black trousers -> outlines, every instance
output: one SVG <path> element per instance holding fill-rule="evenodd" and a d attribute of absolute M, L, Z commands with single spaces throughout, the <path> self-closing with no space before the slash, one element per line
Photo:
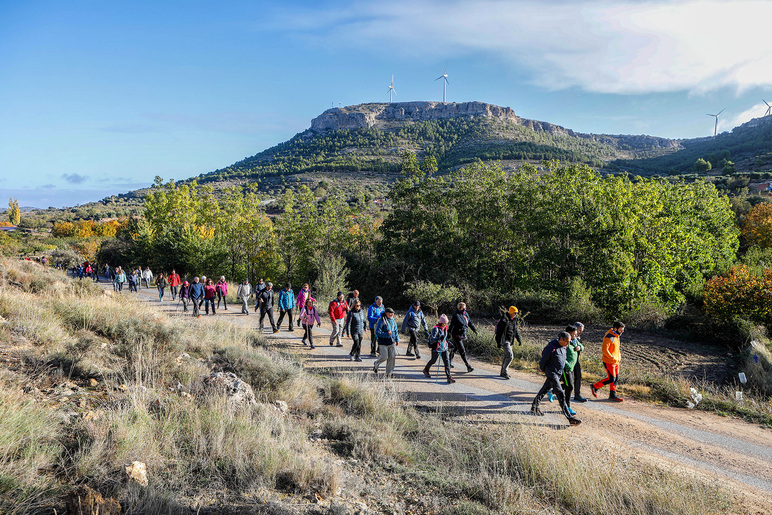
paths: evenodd
<path fill-rule="evenodd" d="M 415 349 L 415 355 L 420 358 L 420 353 L 417 346 L 417 330 L 412 329 L 408 329 L 410 339 L 407 347 L 407 351 L 408 355 L 411 351 L 411 349 Z"/>
<path fill-rule="evenodd" d="M 280 310 L 280 313 L 277 324 L 276 324 L 278 328 L 280 328 L 285 316 L 288 316 L 289 320 L 289 328 L 288 326 L 289 331 L 293 331 L 293 309 L 291 308 L 286 310 Z"/>
<path fill-rule="evenodd" d="M 453 347 L 450 351 L 450 362 L 452 363 L 455 354 L 458 353 L 461 357 L 465 365 L 470 368 L 467 358 L 463 340 L 459 338 L 454 336 L 451 340 L 453 344 Z"/>
<path fill-rule="evenodd" d="M 580 392 L 582 380 L 582 376 L 581 365 L 578 358 L 573 371 L 574 399 L 581 396 Z"/>
<path fill-rule="evenodd" d="M 312 347 L 314 346 L 312 332 L 313 334 L 313 322 L 309 325 L 305 324 L 301 324 L 304 330 L 304 340 L 308 341 L 309 345 Z"/>
<path fill-rule="evenodd" d="M 428 373 L 431 373 L 431 368 L 437 361 L 439 357 L 441 357 L 444 365 L 446 377 L 451 378 L 450 367 L 450 362 L 448 352 L 447 350 L 440 352 L 436 350 L 431 350 L 431 358 L 423 370 Z"/>
<path fill-rule="evenodd" d="M 271 325 L 273 331 L 277 331 L 276 325 L 274 320 L 273 309 L 272 307 L 266 309 L 261 307 L 260 313 L 259 326 L 262 331 L 265 316 L 268 315 L 268 319 Z"/>
<path fill-rule="evenodd" d="M 375 355 L 376 353 L 377 344 L 377 340 L 375 328 L 371 328 L 373 329 L 370 329 L 371 337 L 371 355 Z"/>
<path fill-rule="evenodd" d="M 352 349 L 350 354 L 355 358 L 360 358 L 362 339 L 363 341 L 363 333 L 356 334 L 350 334 L 353 341 Z"/>
<path fill-rule="evenodd" d="M 541 401 L 548 391 L 552 390 L 555 396 L 557 397 L 563 413 L 567 418 L 571 418 L 566 400 L 566 396 L 560 383 L 560 377 L 557 373 L 547 372 L 546 375 L 546 379 L 544 384 L 535 397 L 532 404 L 532 409 L 538 408 Z"/>

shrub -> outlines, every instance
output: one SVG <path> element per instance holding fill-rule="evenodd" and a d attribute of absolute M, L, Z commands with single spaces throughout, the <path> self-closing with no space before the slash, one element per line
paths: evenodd
<path fill-rule="evenodd" d="M 772 320 L 772 298 L 769 294 L 772 289 L 772 270 L 764 270 L 762 275 L 755 274 L 746 265 L 737 265 L 732 267 L 725 276 L 716 276 L 706 282 L 704 289 L 704 303 L 706 313 L 722 321 L 727 321 L 737 316 L 759 323 L 766 323 Z"/>

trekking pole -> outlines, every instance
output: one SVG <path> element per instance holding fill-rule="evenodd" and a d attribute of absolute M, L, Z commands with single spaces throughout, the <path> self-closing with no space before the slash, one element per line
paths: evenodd
<path fill-rule="evenodd" d="M 441 356 L 442 355 L 438 356 L 437 365 L 437 373 L 435 379 L 435 383 L 438 383 L 440 370 L 440 364 Z"/>

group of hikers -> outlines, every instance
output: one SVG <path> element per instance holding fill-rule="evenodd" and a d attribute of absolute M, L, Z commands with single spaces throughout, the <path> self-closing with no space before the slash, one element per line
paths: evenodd
<path fill-rule="evenodd" d="M 419 334 L 424 334 L 431 354 L 423 370 L 425 377 L 431 377 L 432 366 L 441 359 L 448 384 L 456 382 L 451 373 L 455 356 L 460 356 L 468 373 L 474 370 L 468 360 L 465 343 L 471 331 L 477 334 L 477 329 L 468 312 L 465 302 L 459 302 L 452 317 L 442 314 L 430 330 L 419 300 L 413 303 L 398 328 L 395 311 L 385 306 L 382 296 L 376 296 L 373 303 L 365 309 L 357 289 L 346 296 L 340 290 L 326 308 L 332 329 L 329 339 L 329 346 L 343 347 L 343 337 L 350 337 L 353 343 L 347 359 L 361 363 L 362 345 L 369 330 L 370 356 L 374 358 L 373 373 L 378 374 L 380 365 L 385 363 L 385 377 L 392 377 L 401 333 L 409 337 L 405 356 L 420 359 Z M 570 425 L 577 425 L 581 423 L 571 405 L 572 393 L 574 402 L 581 403 L 588 401 L 581 394 L 582 375 L 580 357 L 584 347 L 581 341 L 584 325 L 577 322 L 568 326 L 543 348 L 539 367 L 547 378 L 531 404 L 531 414 L 543 416 L 540 405 L 546 394 L 550 403 L 556 398 Z M 263 332 L 266 317 L 273 333 L 278 333 L 285 318 L 291 333 L 297 326 L 303 330 L 301 343 L 315 350 L 313 326 L 321 327 L 321 316 L 306 282 L 296 295 L 288 281 L 277 293 L 272 284 L 261 279 L 253 287 L 246 278 L 238 285 L 236 296 L 241 302 L 241 314 L 250 315 L 250 298 L 255 297 L 254 311 L 259 313 L 259 331 Z M 215 314 L 221 303 L 227 311 L 228 284 L 223 276 L 216 282 L 204 276 L 183 281 L 174 270 L 166 276 L 162 273 L 154 277 L 149 268 L 134 269 L 129 276 L 118 266 L 112 276 L 115 289 L 120 292 L 124 283 L 129 282 L 129 291 L 136 291 L 143 280 L 147 289 L 153 281 L 158 290 L 159 301 L 163 301 L 165 289 L 169 287 L 173 302 L 178 299 L 186 313 L 191 305 L 193 317 L 200 317 L 200 307 L 204 304 L 206 314 Z M 622 322 L 615 322 L 604 336 L 602 349 L 607 378 L 589 386 L 593 397 L 605 384 L 610 386 L 610 400 L 621 401 L 616 388 L 620 361 L 619 340 L 626 327 Z M 516 340 L 522 346 L 517 306 L 510 306 L 496 324 L 495 341 L 504 352 L 499 377 L 511 380 L 508 370 L 514 357 L 513 345 Z M 274 305 L 279 309 L 278 321 L 274 316 Z"/>

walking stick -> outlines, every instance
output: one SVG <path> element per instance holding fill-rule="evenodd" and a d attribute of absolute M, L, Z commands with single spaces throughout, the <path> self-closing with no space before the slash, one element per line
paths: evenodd
<path fill-rule="evenodd" d="M 440 370 L 440 365 L 441 355 L 439 355 L 437 361 L 437 373 L 435 379 L 435 383 L 438 383 Z"/>

